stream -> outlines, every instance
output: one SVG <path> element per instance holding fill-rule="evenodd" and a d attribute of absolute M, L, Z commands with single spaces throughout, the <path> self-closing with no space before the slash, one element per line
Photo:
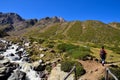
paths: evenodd
<path fill-rule="evenodd" d="M 18 43 L 14 44 L 11 42 L 9 42 L 5 40 L 0 39 L 0 43 L 2 43 L 6 45 L 3 50 L 1 48 L 0 51 L 0 80 L 41 80 L 40 75 L 41 72 L 39 71 L 34 70 L 33 64 L 32 63 L 25 49 L 23 48 L 25 47 L 20 46 Z"/>

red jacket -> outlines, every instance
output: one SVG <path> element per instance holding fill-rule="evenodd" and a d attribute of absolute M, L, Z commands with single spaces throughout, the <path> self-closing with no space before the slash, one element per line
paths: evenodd
<path fill-rule="evenodd" d="M 107 54 L 105 50 L 103 49 L 101 49 L 100 52 L 101 55 L 106 55 Z"/>

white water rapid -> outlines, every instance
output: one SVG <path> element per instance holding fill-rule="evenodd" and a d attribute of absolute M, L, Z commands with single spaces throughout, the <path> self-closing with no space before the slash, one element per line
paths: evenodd
<path fill-rule="evenodd" d="M 18 70 L 23 72 L 26 73 L 25 78 L 24 80 L 41 80 L 41 78 L 40 78 L 38 73 L 33 69 L 32 64 L 27 61 L 29 58 L 30 57 L 26 57 L 27 55 L 27 53 L 23 47 L 19 47 L 21 46 L 18 44 L 14 44 L 10 43 L 5 40 L 0 39 L 1 44 L 2 43 L 9 44 L 9 46 L 7 46 L 5 52 L 4 50 L 2 54 L 0 54 L 1 55 L 5 57 L 3 58 L 6 58 L 10 60 L 10 63 L 15 63 L 20 65 L 14 70 L 14 72 Z M 15 79 L 14 79 L 13 75 L 14 77 L 14 73 L 13 72 L 7 80 L 17 80 Z M 23 79 L 18 79 L 21 80 Z"/>

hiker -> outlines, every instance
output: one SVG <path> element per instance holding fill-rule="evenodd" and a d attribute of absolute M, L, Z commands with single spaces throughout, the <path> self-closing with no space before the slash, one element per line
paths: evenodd
<path fill-rule="evenodd" d="M 106 57 L 106 53 L 107 54 L 105 50 L 104 51 L 104 46 L 102 46 L 100 52 L 100 59 L 101 57 L 102 64 L 104 67 Z"/>

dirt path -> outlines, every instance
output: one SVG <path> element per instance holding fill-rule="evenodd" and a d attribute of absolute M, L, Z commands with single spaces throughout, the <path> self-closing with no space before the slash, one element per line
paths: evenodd
<path fill-rule="evenodd" d="M 84 76 L 81 76 L 79 80 L 99 80 L 101 76 L 104 76 L 105 72 L 105 67 L 107 67 L 107 65 L 103 66 L 98 62 L 94 61 L 84 61 L 80 60 L 79 62 L 81 63 L 86 71 L 86 74 L 82 75 Z"/>

